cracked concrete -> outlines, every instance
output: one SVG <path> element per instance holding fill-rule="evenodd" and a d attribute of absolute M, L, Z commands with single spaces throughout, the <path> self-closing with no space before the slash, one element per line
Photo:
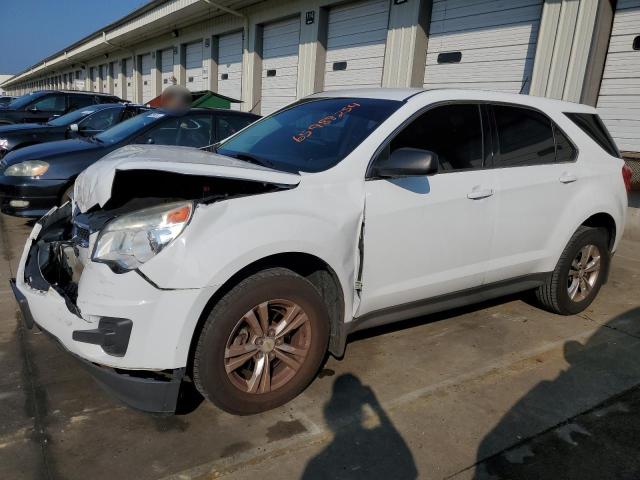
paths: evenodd
<path fill-rule="evenodd" d="M 0 479 L 109 479 L 267 478 L 630 478 L 639 476 L 640 384 L 640 243 L 626 238 L 615 257 L 610 280 L 595 303 L 580 316 L 561 317 L 539 310 L 524 297 L 516 296 L 360 333 L 351 338 L 344 360 L 330 358 L 312 385 L 290 404 L 259 416 L 233 417 L 204 402 L 186 415 L 163 417 L 132 411 L 106 396 L 74 361 L 37 331 L 22 328 L 10 290 L 0 285 Z M 5 281 L 12 276 L 29 227 L 21 220 L 0 216 L 0 268 Z"/>

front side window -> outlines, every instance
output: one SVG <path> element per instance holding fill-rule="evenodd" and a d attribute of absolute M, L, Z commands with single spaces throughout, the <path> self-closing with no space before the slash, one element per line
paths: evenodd
<path fill-rule="evenodd" d="M 116 124 L 120 116 L 121 108 L 105 108 L 90 115 L 80 122 L 78 127 L 82 130 L 95 131 L 104 131 Z"/>
<path fill-rule="evenodd" d="M 152 124 L 160 121 L 168 115 L 157 110 L 156 112 L 146 112 L 124 121 L 117 124 L 105 131 L 95 136 L 96 140 L 102 143 L 113 144 L 121 142 Z"/>
<path fill-rule="evenodd" d="M 212 144 L 212 118 L 210 114 L 201 114 L 181 117 L 175 117 L 162 122 L 148 131 L 137 140 L 136 143 L 144 143 L 160 145 L 174 145 L 200 148 Z"/>
<path fill-rule="evenodd" d="M 438 156 L 439 170 L 444 172 L 449 171 L 473 169 L 481 168 L 483 163 L 483 139 L 480 106 L 475 104 L 453 104 L 434 108 L 424 113 L 414 120 L 392 140 L 383 155 L 387 155 L 400 148 L 414 148 L 433 152 Z"/>
<path fill-rule="evenodd" d="M 65 99 L 64 95 L 49 95 L 33 103 L 30 107 L 36 109 L 40 111 L 49 112 L 63 112 L 66 106 L 65 103 Z"/>
<path fill-rule="evenodd" d="M 499 153 L 496 163 L 496 167 L 523 166 L 545 164 L 550 164 L 556 161 L 555 147 L 552 123 L 550 119 L 544 115 L 533 110 L 517 107 L 496 105 L 493 107 L 498 136 Z"/>
<path fill-rule="evenodd" d="M 254 118 L 241 115 L 235 115 L 219 114 L 216 116 L 217 132 L 217 140 L 222 140 L 236 133 L 254 121 Z"/>
<path fill-rule="evenodd" d="M 344 159 L 383 122 L 403 104 L 399 101 L 359 98 L 314 98 L 300 101 L 254 123 L 237 135 L 230 138 L 218 147 L 217 152 L 224 155 L 247 159 L 287 171 L 298 172 L 317 172 L 329 169 Z"/>

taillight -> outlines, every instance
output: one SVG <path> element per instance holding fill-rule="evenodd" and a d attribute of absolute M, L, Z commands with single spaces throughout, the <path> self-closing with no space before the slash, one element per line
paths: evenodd
<path fill-rule="evenodd" d="M 626 164 L 624 164 L 622 168 L 622 175 L 625 187 L 628 193 L 631 191 L 631 184 L 633 172 L 631 168 Z"/>

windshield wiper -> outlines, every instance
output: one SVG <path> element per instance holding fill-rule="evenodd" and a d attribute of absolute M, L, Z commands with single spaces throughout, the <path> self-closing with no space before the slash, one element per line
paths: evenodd
<path fill-rule="evenodd" d="M 273 163 L 267 160 L 256 157 L 245 153 L 235 152 L 235 153 L 226 155 L 240 160 L 255 164 L 260 166 L 269 167 L 273 167 Z"/>

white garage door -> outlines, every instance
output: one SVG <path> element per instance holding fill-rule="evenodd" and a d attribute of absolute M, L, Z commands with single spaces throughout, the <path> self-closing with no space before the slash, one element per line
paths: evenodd
<path fill-rule="evenodd" d="M 108 90 L 108 77 L 107 79 L 108 71 L 108 64 L 104 64 L 100 66 L 100 80 L 102 88 L 101 89 L 102 92 L 107 92 Z"/>
<path fill-rule="evenodd" d="M 543 0 L 492 0 L 488 1 L 468 0 L 435 0 L 433 6 L 427 52 L 424 84 L 425 88 L 466 88 L 528 93 L 530 85 Z"/>
<path fill-rule="evenodd" d="M 359 87 L 381 87 L 389 14 L 389 0 L 378 0 L 348 4 L 330 9 L 328 18 L 327 47 L 324 86 L 325 90 Z"/>
<path fill-rule="evenodd" d="M 196 42 L 186 46 L 185 62 L 186 70 L 186 86 L 191 92 L 196 91 L 203 90 L 203 52 L 202 41 Z"/>
<path fill-rule="evenodd" d="M 615 140 L 620 150 L 625 151 L 640 152 L 640 0 L 619 0 L 615 14 L 612 32 L 597 107 L 602 118 Z M 637 51 L 633 49 L 636 42 Z"/>
<path fill-rule="evenodd" d="M 161 51 L 161 77 L 162 89 L 166 88 L 166 86 L 171 85 L 174 74 L 173 75 L 174 63 L 174 52 L 173 48 L 169 48 Z"/>
<path fill-rule="evenodd" d="M 218 92 L 223 95 L 239 100 L 241 99 L 242 67 L 243 44 L 242 32 L 238 32 L 232 34 L 224 35 L 219 37 L 218 53 Z M 231 109 L 239 109 L 241 104 L 231 104 Z"/>
<path fill-rule="evenodd" d="M 142 95 L 142 102 L 143 104 L 149 101 L 153 98 L 151 75 L 152 61 L 151 54 L 146 54 L 141 56 L 141 61 L 140 59 L 141 67 Z"/>
<path fill-rule="evenodd" d="M 91 84 L 91 90 L 94 91 L 98 91 L 98 84 L 96 80 L 96 67 L 90 67 L 89 73 L 89 77 Z M 54 80 L 54 84 L 55 86 L 55 82 Z"/>
<path fill-rule="evenodd" d="M 263 60 L 261 102 L 261 114 L 266 115 L 296 100 L 297 94 L 298 54 L 299 49 L 300 21 L 297 17 L 292 19 L 265 25 L 263 32 Z"/>
<path fill-rule="evenodd" d="M 126 90 L 126 99 L 132 101 L 134 100 L 133 71 L 133 60 L 129 58 L 127 59 L 123 59 L 125 76 Z"/>

